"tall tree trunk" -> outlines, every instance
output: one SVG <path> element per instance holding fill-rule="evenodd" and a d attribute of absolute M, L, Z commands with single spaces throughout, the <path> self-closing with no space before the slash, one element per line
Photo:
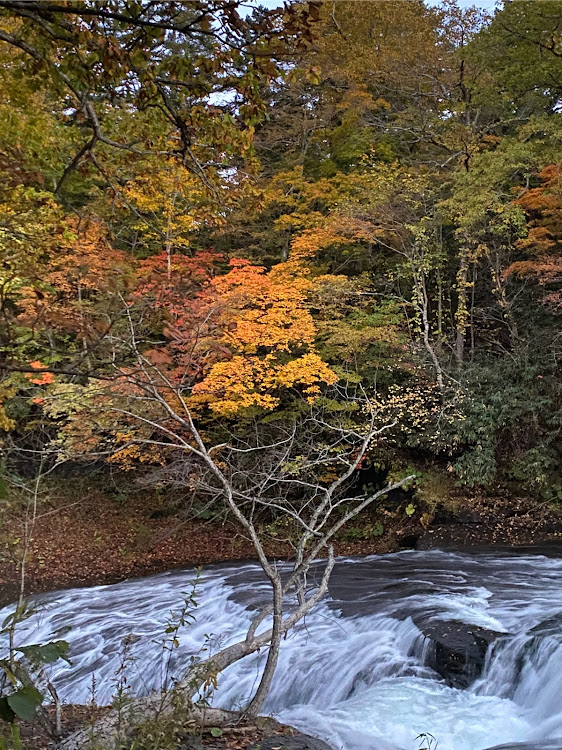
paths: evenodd
<path fill-rule="evenodd" d="M 443 371 L 440 363 L 430 338 L 431 331 L 429 319 L 429 301 L 426 283 L 423 271 L 415 268 L 415 264 L 412 261 L 411 266 L 418 303 L 418 307 L 421 318 L 422 335 L 424 346 L 431 359 L 435 369 L 437 382 L 440 389 L 444 389 Z"/>
<path fill-rule="evenodd" d="M 475 303 L 475 295 L 477 276 L 477 266 L 476 261 L 472 267 L 472 285 L 471 294 L 470 317 L 470 343 L 471 341 L 470 355 L 471 361 L 474 355 L 475 345 L 474 315 Z"/>
<path fill-rule="evenodd" d="M 515 348 L 519 338 L 517 322 L 513 314 L 512 305 L 507 296 L 505 285 L 505 281 L 502 274 L 502 263 L 499 250 L 493 256 L 489 253 L 488 258 L 492 280 L 493 293 L 501 310 L 504 320 L 509 332 L 511 346 Z"/>
<path fill-rule="evenodd" d="M 459 270 L 457 274 L 457 289 L 458 299 L 456 315 L 456 349 L 455 349 L 457 361 L 460 365 L 464 359 L 465 341 L 468 320 L 468 289 L 469 285 L 468 278 L 468 271 L 469 265 L 467 248 L 462 248 L 460 256 L 460 263 Z"/>
<path fill-rule="evenodd" d="M 443 284 L 440 270 L 438 272 L 437 280 L 438 288 L 438 296 L 437 319 L 437 330 L 439 342 L 443 341 L 442 340 L 443 332 Z"/>

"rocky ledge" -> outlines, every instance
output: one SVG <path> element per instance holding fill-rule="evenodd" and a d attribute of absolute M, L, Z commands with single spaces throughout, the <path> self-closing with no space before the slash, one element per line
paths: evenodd
<path fill-rule="evenodd" d="M 462 689 L 469 687 L 473 682 L 481 676 L 485 662 L 486 654 L 490 645 L 504 634 L 474 625 L 470 625 L 459 621 L 446 621 L 418 618 L 414 622 L 429 642 L 429 646 L 425 653 L 425 664 L 442 677 L 449 686 Z"/>

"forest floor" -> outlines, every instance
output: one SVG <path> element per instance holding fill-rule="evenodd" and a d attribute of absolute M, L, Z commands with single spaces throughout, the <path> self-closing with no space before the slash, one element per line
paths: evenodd
<path fill-rule="evenodd" d="M 147 575 L 179 567 L 199 566 L 215 562 L 251 559 L 255 557 L 252 546 L 230 523 L 213 520 L 183 520 L 152 497 L 135 496 L 119 501 L 94 489 L 78 502 L 68 502 L 68 490 L 62 499 L 40 510 L 29 550 L 25 574 L 26 593 L 31 594 L 64 588 L 112 583 L 127 578 Z M 491 497 L 475 494 L 460 497 L 446 507 L 438 505 L 432 512 L 432 522 L 426 529 L 421 523 L 421 508 L 411 518 L 399 507 L 356 519 L 353 524 L 334 544 L 336 555 L 357 555 L 393 552 L 401 549 L 460 548 L 479 546 L 528 546 L 562 540 L 562 513 L 528 500 L 510 497 Z M 16 600 L 19 582 L 18 558 L 21 553 L 22 518 L 15 515 L 4 520 L 1 531 L 3 548 L 0 552 L 0 606 Z M 273 539 L 266 545 L 269 556 L 283 558 L 290 557 L 290 547 Z M 378 535 L 374 529 L 382 519 L 384 534 Z"/>
<path fill-rule="evenodd" d="M 232 726 L 224 727 L 219 737 L 214 736 L 212 728 L 186 729 L 186 733 L 178 738 L 182 749 L 187 750 L 246 750 L 250 744 L 259 747 L 265 738 L 285 738 L 303 735 L 288 725 L 283 725 L 272 719 L 261 717 L 253 721 L 241 719 Z M 61 717 L 61 739 L 71 736 L 75 732 L 86 727 L 94 727 L 96 722 L 111 710 L 109 706 L 71 705 L 62 706 Z M 22 744 L 27 750 L 53 750 L 53 741 L 36 720 L 19 722 Z M 52 721 L 55 717 L 53 706 L 47 706 L 46 709 Z"/>

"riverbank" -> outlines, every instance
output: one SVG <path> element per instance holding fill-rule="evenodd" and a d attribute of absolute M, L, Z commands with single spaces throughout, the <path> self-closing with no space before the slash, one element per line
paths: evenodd
<path fill-rule="evenodd" d="M 32 594 L 64 588 L 105 584 L 176 568 L 206 565 L 210 563 L 254 559 L 253 547 L 230 522 L 219 519 L 183 518 L 178 511 L 172 512 L 155 497 L 135 496 L 121 501 L 95 490 L 88 493 L 79 501 L 68 502 L 68 493 L 49 506 L 41 509 L 29 548 L 25 574 L 26 594 Z M 374 514 L 357 519 L 334 543 L 336 555 L 343 556 L 388 553 L 402 549 L 467 548 L 482 546 L 531 546 L 562 540 L 562 514 L 545 504 L 541 505 L 522 498 L 494 497 L 475 494 L 456 498 L 445 505 L 437 505 L 433 510 L 430 524 L 426 524 L 427 510 L 420 506 L 412 516 L 406 515 L 402 507 L 376 509 Z M 0 605 L 7 604 L 18 596 L 20 571 L 18 563 L 22 545 L 12 542 L 22 538 L 22 518 L 12 517 L 3 523 L 4 553 L 0 562 Z M 271 536 L 266 546 L 269 556 L 281 558 L 290 557 L 290 547 Z M 379 522 L 384 529 L 381 535 L 377 528 Z"/>
<path fill-rule="evenodd" d="M 114 583 L 129 577 L 138 577 L 181 567 L 196 567 L 216 562 L 239 561 L 256 558 L 253 546 L 232 523 L 219 519 L 187 519 L 163 509 L 151 497 L 135 497 L 119 502 L 99 492 L 94 492 L 78 503 L 63 503 L 40 514 L 29 546 L 25 572 L 25 590 L 28 595 L 57 589 Z M 0 607 L 15 600 L 19 589 L 21 544 L 11 544 L 10 540 L 23 539 L 23 518 L 10 518 L 3 524 L 4 554 L 0 562 Z M 389 551 L 389 539 L 381 537 L 371 538 L 351 540 L 343 538 L 336 541 L 336 554 L 341 555 L 355 555 Z M 268 556 L 281 558 L 291 555 L 289 546 L 272 538 L 265 544 Z"/>
<path fill-rule="evenodd" d="M 282 724 L 269 717 L 258 717 L 251 721 L 239 715 L 229 726 L 225 726 L 218 731 L 212 727 L 195 727 L 187 719 L 184 728 L 177 731 L 182 750 L 249 750 L 321 750 L 331 750 L 327 744 L 320 740 L 309 736 L 290 726 Z M 90 728 L 95 737 L 95 724 L 110 712 L 110 706 L 79 705 L 65 704 L 62 708 L 59 741 L 63 743 L 79 731 Z M 23 747 L 29 750 L 53 750 L 53 741 L 37 721 L 21 721 L 19 725 Z M 46 706 L 46 713 L 54 722 L 55 716 L 54 706 Z"/>

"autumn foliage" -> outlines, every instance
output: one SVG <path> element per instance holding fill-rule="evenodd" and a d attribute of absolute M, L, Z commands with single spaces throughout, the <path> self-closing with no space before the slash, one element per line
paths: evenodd
<path fill-rule="evenodd" d="M 169 267 L 166 255 L 155 256 L 141 265 L 140 276 L 143 280 L 148 270 L 149 276 L 139 289 L 142 295 L 151 295 L 157 307 L 163 307 L 166 315 L 163 331 L 169 342 L 157 350 L 151 349 L 148 355 L 152 362 L 167 365 L 174 380 L 192 385 L 193 397 L 198 404 L 207 404 L 214 413 L 230 417 L 243 409 L 254 407 L 271 410 L 280 403 L 280 390 L 296 388 L 309 398 L 319 393 L 321 384 L 334 384 L 336 376 L 314 351 L 315 327 L 306 299 L 307 281 L 290 273 L 280 265 L 269 272 L 244 260 L 231 260 L 228 273 L 212 277 L 211 270 L 220 259 L 213 253 L 200 253 L 191 258 L 174 256 Z"/>
<path fill-rule="evenodd" d="M 555 309 L 562 307 L 562 185 L 560 164 L 550 164 L 539 173 L 540 185 L 526 191 L 515 203 L 526 212 L 528 231 L 527 236 L 518 242 L 518 248 L 524 252 L 527 258 L 513 262 L 506 270 L 506 275 L 515 274 L 521 277 L 533 277 L 545 291 L 543 298 L 544 303 Z"/>
<path fill-rule="evenodd" d="M 174 450 L 170 435 L 156 439 L 153 424 L 168 425 L 169 410 L 187 410 L 212 438 L 292 421 L 312 404 L 362 430 L 367 416 L 353 407 L 359 392 L 384 413 L 397 416 L 392 433 L 372 447 L 369 458 L 383 473 L 411 462 L 465 484 L 521 483 L 532 493 L 560 493 L 560 313 L 562 306 L 561 70 L 550 43 L 560 32 L 544 3 L 506 3 L 492 17 L 449 0 L 441 4 L 381 2 L 291 3 L 277 10 L 209 0 L 192 3 L 141 2 L 137 11 L 117 0 L 120 20 L 93 3 L 68 10 L 7 2 L 0 14 L 0 178 L 0 427 L 7 443 L 47 447 L 53 451 L 133 468 L 149 463 L 167 470 Z"/>

